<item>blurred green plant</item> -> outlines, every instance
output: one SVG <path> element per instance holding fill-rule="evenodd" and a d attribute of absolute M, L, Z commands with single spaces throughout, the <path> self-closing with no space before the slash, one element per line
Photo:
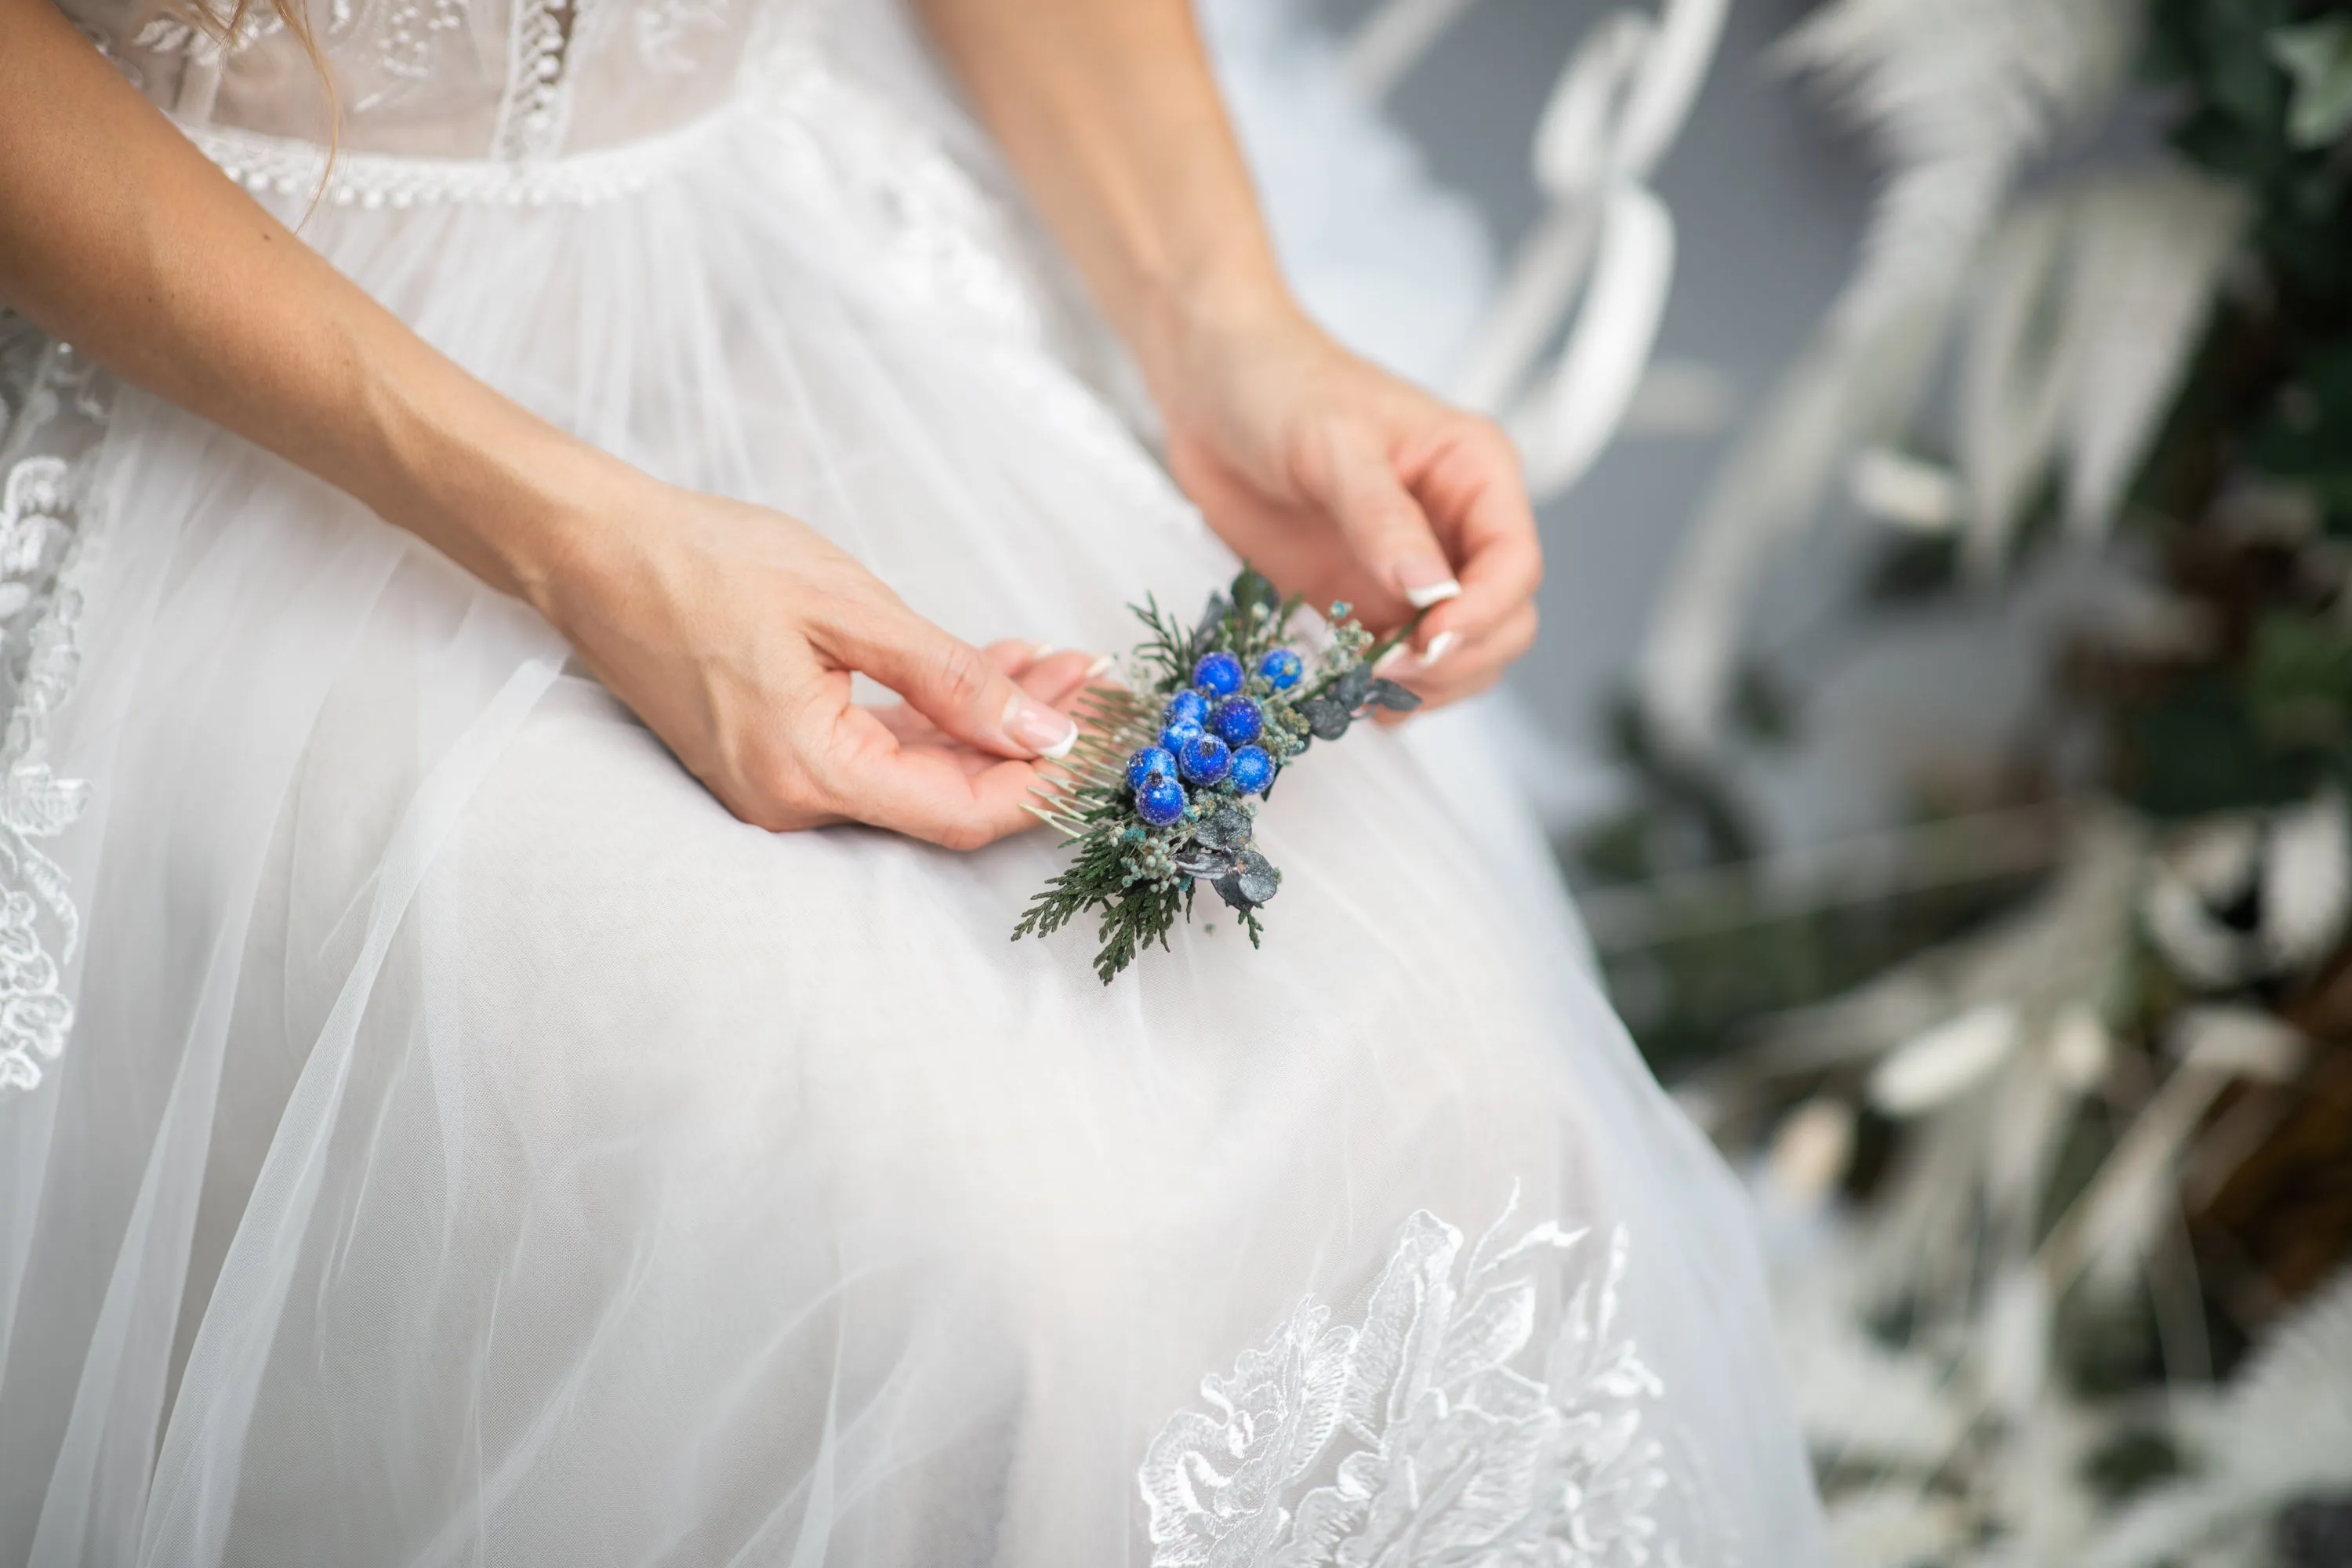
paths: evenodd
<path fill-rule="evenodd" d="M 1949 515 L 1887 532 L 1844 598 L 1849 652 L 1905 637 L 1911 611 L 2104 537 L 2171 629 L 2158 637 L 2086 617 L 2072 630 L 1993 796 L 1967 803 L 1975 826 L 1919 816 L 1852 863 L 1769 843 L 1758 777 L 1805 738 L 1804 679 L 1746 674 L 1720 742 L 1699 752 L 1664 744 L 1630 702 L 1609 717 L 1605 739 L 1627 782 L 1624 807 L 1564 847 L 1620 1006 L 1654 1062 L 1727 1141 L 1754 1151 L 1770 1180 L 1833 1192 L 1853 1228 L 1787 1306 L 1822 1390 L 1850 1377 L 1858 1425 L 1822 1415 L 1825 1480 L 1864 1518 L 1906 1487 L 1949 1563 L 2039 1561 L 2013 1540 L 2073 1510 L 2111 1510 L 2169 1549 L 2262 1535 L 2351 1517 L 2352 1453 L 2337 1454 L 2292 1521 L 2263 1478 L 2289 1465 L 2306 1419 L 2252 1414 L 2350 1368 L 2258 1374 L 2233 1396 L 2277 1457 L 2234 1459 L 2157 1401 L 2254 1363 L 2295 1302 L 2339 1281 L 2320 1312 L 2352 1321 L 2352 863 L 2346 802 L 2352 799 L 2352 0 L 2146 0 L 2139 74 L 2179 163 L 2236 193 L 2243 226 L 2184 342 L 2194 345 L 2110 519 L 2079 516 L 2081 451 L 2011 427 L 2003 496 L 1970 491 L 2002 465 L 1985 427 L 1906 432 L 1904 452 L 1954 450 Z M 2096 249 L 2102 206 L 2036 195 L 2043 257 Z M 2082 297 L 2083 273 L 2053 261 L 2017 319 L 2060 336 L 2049 277 Z M 1946 1434 L 1906 1449 L 1882 1419 L 1906 1398 L 1913 1414 L 1893 1428 Z M 2101 1563 L 2144 1563 L 2126 1528 Z M 2168 1508 L 2209 1536 L 2158 1529 Z M 2046 1491 L 2063 1484 L 2082 1493 L 2053 1513 Z M 2017 237 L 1984 222 L 1987 255 Z"/>

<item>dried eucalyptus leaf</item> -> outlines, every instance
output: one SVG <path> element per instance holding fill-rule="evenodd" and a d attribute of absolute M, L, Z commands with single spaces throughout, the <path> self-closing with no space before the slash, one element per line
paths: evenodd
<path fill-rule="evenodd" d="M 1232 605 L 1223 594 L 1212 594 L 1194 635 L 1197 642 L 1204 645 L 1212 643 L 1217 638 L 1233 608 Z"/>
<path fill-rule="evenodd" d="M 1222 805 L 1195 828 L 1195 840 L 1207 848 L 1222 851 L 1237 851 L 1246 847 L 1251 839 L 1252 825 L 1247 816 L 1234 805 Z"/>
<path fill-rule="evenodd" d="M 1240 892 L 1255 905 L 1268 903 L 1278 890 L 1282 874 L 1266 858 L 1253 848 L 1241 853 L 1235 876 Z"/>
<path fill-rule="evenodd" d="M 1351 713 L 1362 706 L 1375 679 L 1368 665 L 1359 664 L 1350 668 L 1335 682 L 1330 694 Z"/>
<path fill-rule="evenodd" d="M 1237 875 L 1241 868 L 1239 857 L 1233 852 L 1218 849 L 1202 848 L 1190 855 L 1177 859 L 1174 863 L 1177 870 L 1189 877 L 1221 880 Z"/>
<path fill-rule="evenodd" d="M 1270 616 L 1280 604 L 1280 596 L 1273 583 L 1253 568 L 1244 567 L 1234 581 L 1231 591 L 1234 606 L 1246 616 L 1262 605 Z"/>
<path fill-rule="evenodd" d="M 1423 699 L 1395 682 L 1376 678 L 1370 684 L 1367 700 L 1370 705 L 1399 712 L 1410 712 L 1421 706 Z"/>
<path fill-rule="evenodd" d="M 1222 900 L 1230 907 L 1246 914 L 1269 901 L 1278 890 L 1282 874 L 1263 856 L 1253 849 L 1242 853 L 1234 870 L 1215 879 L 1213 885 Z"/>
<path fill-rule="evenodd" d="M 1314 737 L 1327 741 L 1338 741 L 1346 733 L 1352 717 L 1352 706 L 1331 696 L 1318 696 L 1300 705 L 1299 712 L 1306 719 Z"/>

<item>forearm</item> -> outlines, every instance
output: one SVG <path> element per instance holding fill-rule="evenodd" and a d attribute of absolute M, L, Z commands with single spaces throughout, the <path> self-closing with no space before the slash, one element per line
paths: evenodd
<path fill-rule="evenodd" d="M 1289 307 L 1246 170 L 1216 91 L 1187 0 L 919 0 L 933 32 L 1038 205 L 1116 326 L 1153 375 L 1182 333 L 1202 321 Z"/>
<path fill-rule="evenodd" d="M 525 594 L 564 542 L 566 483 L 591 483 L 604 461 L 477 381 L 427 345 L 310 249 L 217 170 L 115 73 L 46 0 L 0 0 L 0 300 L 131 382 L 267 447 L 360 499 L 389 521 L 415 532 L 501 590 Z"/>

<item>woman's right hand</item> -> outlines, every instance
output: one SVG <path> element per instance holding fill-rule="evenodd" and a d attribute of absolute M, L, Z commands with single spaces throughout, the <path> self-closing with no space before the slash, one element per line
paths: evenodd
<path fill-rule="evenodd" d="M 977 649 L 923 619 L 855 560 L 793 517 L 756 506 L 669 488 L 632 473 L 627 508 L 614 508 L 608 486 L 587 525 L 568 531 L 562 557 L 529 574 L 524 591 L 602 679 L 740 819 L 774 831 L 858 821 L 957 849 L 973 848 L 1034 824 L 1023 807 L 1037 777 L 1034 760 L 1066 755 L 1077 731 L 1060 709 L 1099 668 L 1085 652 L 1045 655 L 1020 642 Z M 863 673 L 905 700 L 872 708 L 852 702 L 851 674 Z"/>
<path fill-rule="evenodd" d="M 919 617 L 872 576 L 803 525 L 776 512 L 671 489 L 557 430 L 443 356 L 298 239 L 201 153 L 45 0 L 0 0 L 0 299 L 126 380 L 279 454 L 437 548 L 495 588 L 524 596 L 570 639 L 590 667 L 739 817 L 775 830 L 857 820 L 956 847 L 977 847 L 1024 826 L 1034 760 L 1066 748 L 1076 732 L 1060 704 L 1087 679 L 1085 654 L 1040 658 L 1017 644 L 982 654 Z M 863 672 L 907 700 L 894 708 L 852 704 L 851 672 Z"/>

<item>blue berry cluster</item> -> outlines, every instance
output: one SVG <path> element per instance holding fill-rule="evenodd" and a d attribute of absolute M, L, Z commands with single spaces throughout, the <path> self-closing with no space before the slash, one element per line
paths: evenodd
<path fill-rule="evenodd" d="M 1092 910 L 1102 913 L 1094 971 L 1107 984 L 1153 942 L 1164 947 L 1176 922 L 1192 918 L 1194 892 L 1203 882 L 1234 912 L 1254 948 L 1263 934 L 1258 912 L 1278 893 L 1283 875 L 1254 844 L 1258 801 L 1313 742 L 1336 741 L 1371 710 L 1408 711 L 1419 699 L 1370 672 L 1384 647 L 1339 602 L 1328 606 L 1324 643 L 1311 661 L 1282 644 L 1302 600 L 1285 600 L 1269 579 L 1245 565 L 1225 593 L 1213 594 L 1197 623 L 1180 623 L 1149 600 L 1134 611 L 1150 635 L 1135 651 L 1135 668 L 1150 673 L 1129 690 L 1088 694 L 1102 734 L 1083 739 L 1032 809 L 1076 847 L 1075 858 L 1030 901 L 1013 935 L 1049 935 Z"/>
<path fill-rule="evenodd" d="M 1220 649 L 1200 657 L 1192 673 L 1192 685 L 1176 692 L 1166 704 L 1157 743 L 1139 749 L 1129 758 L 1125 775 L 1140 817 L 1151 826 L 1167 826 L 1182 817 L 1191 802 L 1185 786 L 1244 795 L 1262 794 L 1272 783 L 1277 768 L 1271 753 L 1258 742 L 1266 730 L 1266 716 L 1259 701 L 1243 692 L 1246 679 L 1241 659 Z M 1287 648 L 1275 648 L 1259 659 L 1258 675 L 1266 684 L 1258 690 L 1286 691 L 1297 684 L 1304 671 L 1300 656 Z"/>

